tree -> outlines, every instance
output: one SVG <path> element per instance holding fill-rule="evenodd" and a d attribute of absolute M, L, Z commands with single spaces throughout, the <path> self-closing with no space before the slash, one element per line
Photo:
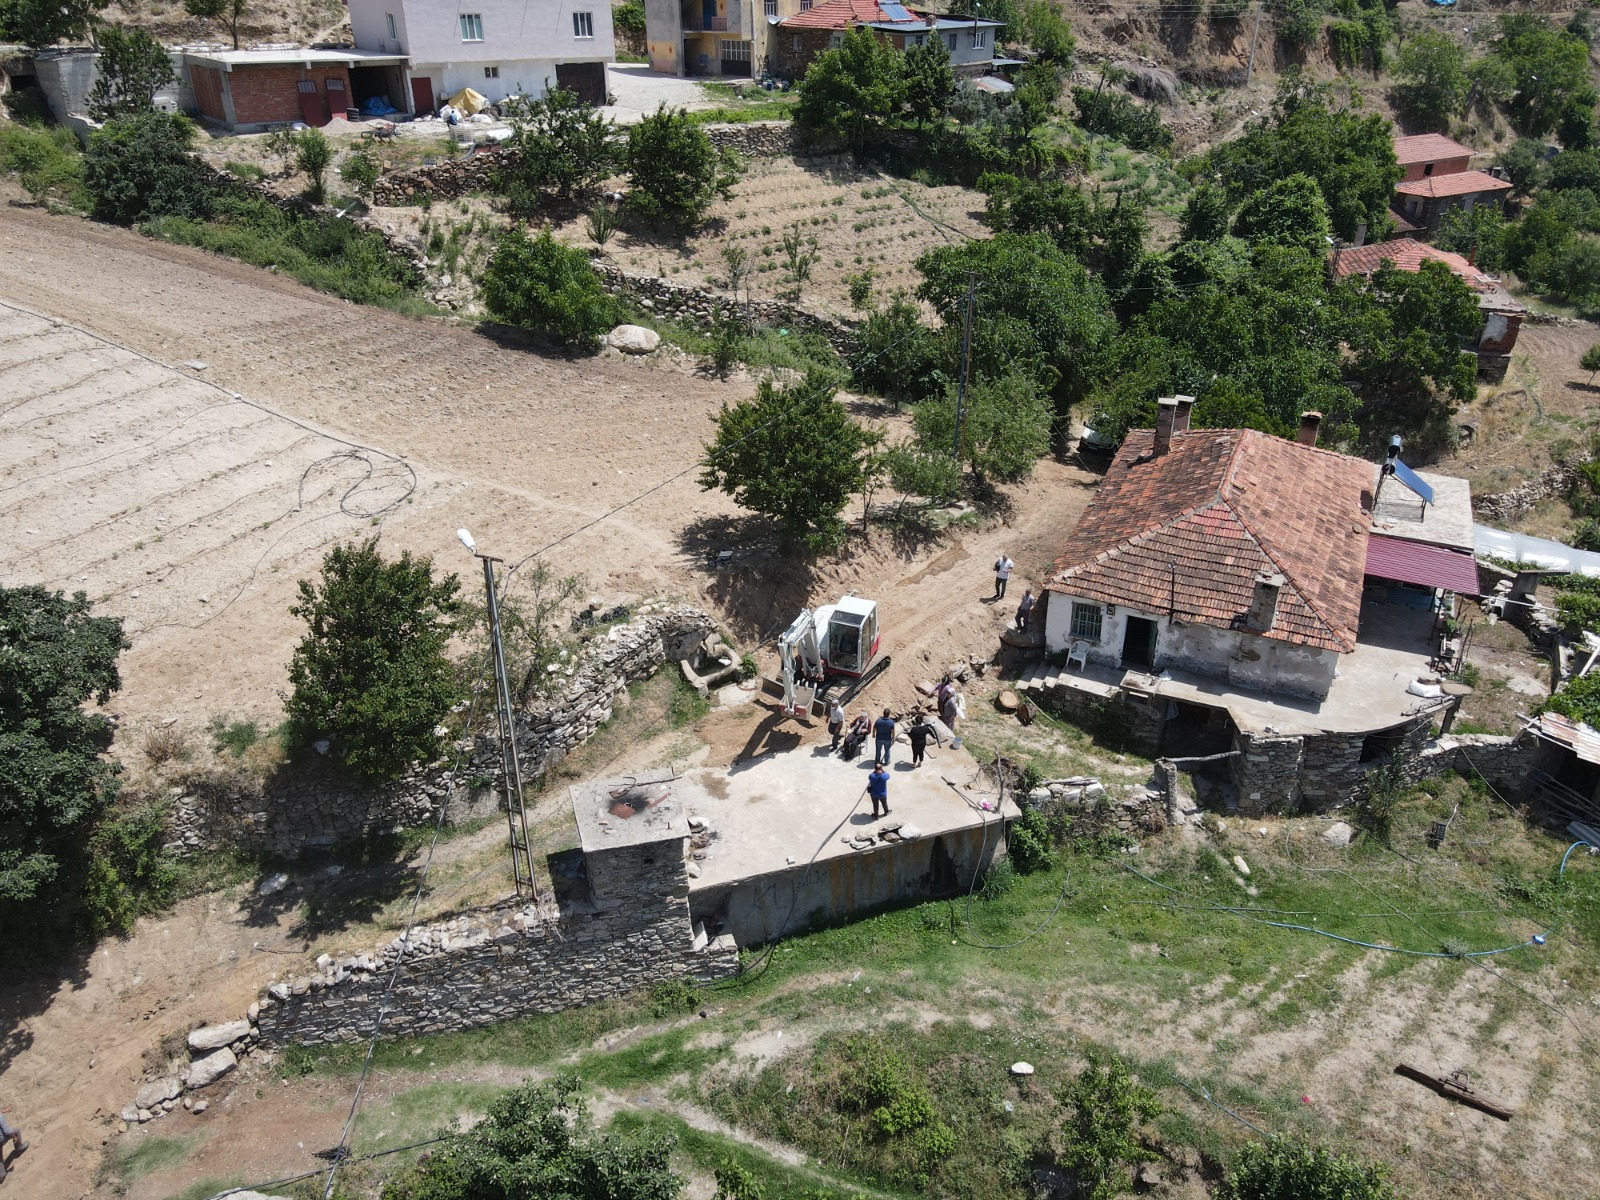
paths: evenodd
<path fill-rule="evenodd" d="M 320 129 L 309 127 L 295 134 L 294 164 L 296 169 L 307 176 L 309 181 L 305 194 L 316 203 L 321 203 L 325 196 L 325 182 L 326 172 L 333 159 L 332 145 Z"/>
<path fill-rule="evenodd" d="M 1010 483 L 1030 474 L 1036 460 L 1048 451 L 1053 414 L 1050 399 L 1031 375 L 1016 370 L 998 378 L 979 378 L 970 385 L 961 410 L 959 441 L 956 426 L 958 386 L 951 382 L 942 398 L 924 400 L 916 406 L 913 417 L 918 447 L 925 455 L 950 454 L 969 466 L 981 487 L 993 479 Z"/>
<path fill-rule="evenodd" d="M 1600 196 L 1600 154 L 1592 150 L 1564 150 L 1551 161 L 1548 185 L 1552 190 L 1586 189 Z"/>
<path fill-rule="evenodd" d="M 228 30 L 234 51 L 240 48 L 239 26 L 248 10 L 248 0 L 184 0 L 184 8 L 192 16 L 207 20 L 221 20 Z"/>
<path fill-rule="evenodd" d="M 1500 270 L 1505 262 L 1504 242 L 1506 223 L 1497 206 L 1479 204 L 1468 210 L 1457 208 L 1447 211 L 1435 235 L 1434 243 L 1438 248 L 1462 254 L 1483 270 L 1493 272 Z"/>
<path fill-rule="evenodd" d="M 552 196 L 572 203 L 591 194 L 613 173 L 618 156 L 611 140 L 614 130 L 612 123 L 568 89 L 557 87 L 536 100 L 513 96 L 506 103 L 506 114 L 514 127 L 507 153 L 501 156 L 495 184 L 505 194 L 509 211 L 520 219 L 532 218 Z"/>
<path fill-rule="evenodd" d="M 794 123 L 813 134 L 844 139 L 854 149 L 864 149 L 870 134 L 877 132 L 899 108 L 904 93 L 900 55 L 868 28 L 856 26 L 845 35 L 840 46 L 822 52 L 813 59 L 799 85 L 799 98 L 794 111 Z"/>
<path fill-rule="evenodd" d="M 21 910 L 11 906 L 44 898 L 68 865 L 80 857 L 86 833 L 117 793 L 117 768 L 103 756 L 112 741 L 113 726 L 105 716 L 84 711 L 89 703 L 104 705 L 121 685 L 115 659 L 128 645 L 120 618 L 93 616 L 85 593 L 71 597 L 36 586 L 0 587 L 0 914 L 9 912 L 6 925 L 16 931 Z"/>
<path fill-rule="evenodd" d="M 1174 133 L 1162 123 L 1158 110 L 1152 105 L 1140 105 L 1123 93 L 1102 88 L 1072 87 L 1071 94 L 1077 112 L 1076 123 L 1085 130 L 1114 138 L 1134 149 L 1151 151 L 1164 154 L 1170 151 L 1174 140 Z"/>
<path fill-rule="evenodd" d="M 1582 39 L 1555 27 L 1545 16 L 1525 13 L 1502 16 L 1499 21 L 1501 37 L 1493 52 L 1511 68 L 1516 90 L 1507 102 L 1508 113 L 1519 132 L 1529 136 L 1544 136 L 1555 129 L 1566 107 L 1575 101 L 1592 109 L 1596 93 L 1589 79 L 1588 48 Z"/>
<path fill-rule="evenodd" d="M 1446 419 L 1456 405 L 1468 401 L 1475 392 L 1476 361 L 1460 347 L 1475 337 L 1484 322 L 1472 290 L 1442 262 L 1427 261 L 1415 272 L 1401 271 L 1384 264 L 1363 288 L 1373 303 L 1363 306 L 1348 337 L 1354 355 L 1350 372 L 1362 385 L 1361 423 L 1373 440 L 1381 440 L 1396 432 L 1436 443 L 1448 436 Z"/>
<path fill-rule="evenodd" d="M 176 79 L 167 50 L 144 29 L 108 26 L 100 29 L 97 65 L 98 77 L 88 96 L 89 113 L 98 122 L 153 111 L 153 98 L 156 90 Z"/>
<path fill-rule="evenodd" d="M 414 763 L 433 761 L 441 746 L 435 728 L 463 692 L 446 653 L 461 607 L 457 575 L 435 580 L 430 558 L 415 559 L 406 551 L 396 560 L 384 560 L 374 539 L 335 548 L 324 557 L 320 582 L 300 581 L 299 600 L 289 611 L 306 622 L 309 630 L 293 653 L 288 673 L 292 691 L 284 704 L 292 738 L 302 747 L 326 739 L 335 758 L 353 775 L 373 782 L 396 778 Z"/>
<path fill-rule="evenodd" d="M 1276 34 L 1279 41 L 1292 48 L 1308 47 L 1316 38 L 1322 24 L 1323 6 L 1320 0 L 1281 0 L 1274 8 Z"/>
<path fill-rule="evenodd" d="M 1587 384 L 1592 385 L 1595 373 L 1600 372 L 1600 343 L 1595 343 L 1585 350 L 1581 356 L 1579 362 L 1580 369 L 1590 372 Z"/>
<path fill-rule="evenodd" d="M 1470 61 L 1466 69 L 1469 85 L 1466 107 L 1468 111 L 1476 111 L 1489 116 L 1497 107 L 1505 104 L 1516 91 L 1516 76 L 1508 63 L 1503 59 L 1491 54 Z"/>
<path fill-rule="evenodd" d="M 202 219 L 211 212 L 215 192 L 198 160 L 189 152 L 194 128 L 183 116 L 156 111 L 114 119 L 92 135 L 83 163 L 84 179 L 96 218 L 126 225 L 166 215 Z"/>
<path fill-rule="evenodd" d="M 1212 241 L 1228 234 L 1231 206 L 1227 194 L 1223 189 L 1209 182 L 1203 182 L 1198 185 L 1186 204 L 1180 228 L 1180 241 Z"/>
<path fill-rule="evenodd" d="M 715 199 L 728 197 L 740 174 L 737 156 L 731 149 L 718 150 L 700 128 L 691 122 L 685 110 L 671 110 L 664 105 L 629 129 L 626 158 L 631 183 L 625 204 L 643 217 L 687 228 L 697 225 Z"/>
<path fill-rule="evenodd" d="M 340 179 L 362 197 L 370 197 L 382 173 L 382 162 L 371 149 L 363 146 L 349 152 L 340 167 Z"/>
<path fill-rule="evenodd" d="M 569 644 L 561 635 L 561 624 L 571 603 L 584 591 L 581 576 L 559 576 L 541 559 L 524 564 L 505 584 L 498 609 L 509 691 L 516 706 L 525 707 L 538 697 L 566 685 L 565 677 L 548 669 L 566 654 Z M 490 651 L 486 604 L 474 594 L 461 603 L 461 623 L 469 649 L 463 667 L 475 671 Z"/>
<path fill-rule="evenodd" d="M 890 448 L 883 457 L 890 485 L 904 497 L 920 496 L 936 503 L 950 502 L 959 494 L 961 482 L 961 466 L 959 460 L 946 451 L 924 450 L 912 445 L 904 444 Z"/>
<path fill-rule="evenodd" d="M 889 399 L 898 407 L 901 402 L 920 400 L 937 389 L 933 380 L 938 354 L 937 335 L 923 323 L 917 306 L 901 292 L 869 314 L 858 332 L 855 349 L 848 357 L 853 385 L 857 390 Z"/>
<path fill-rule="evenodd" d="M 1264 1142 L 1247 1142 L 1229 1169 L 1218 1200 L 1396 1200 L 1397 1194 L 1387 1182 L 1385 1170 L 1304 1142 L 1275 1135 Z"/>
<path fill-rule="evenodd" d="M 1414 35 L 1401 46 L 1396 55 L 1395 72 L 1399 81 L 1394 90 L 1399 106 L 1427 130 L 1447 131 L 1451 121 L 1464 111 L 1469 91 L 1465 49 L 1455 39 L 1441 32 L 1426 31 Z"/>
<path fill-rule="evenodd" d="M 831 552 L 842 543 L 846 530 L 840 514 L 862 481 L 868 435 L 836 400 L 833 379 L 818 368 L 811 368 L 802 380 L 785 389 L 770 379 L 762 381 L 754 397 L 731 407 L 725 403 L 716 421 L 716 438 L 708 444 L 699 483 L 703 490 L 721 489 L 742 506 L 777 521 L 782 545 L 790 551 L 804 547 L 816 553 Z"/>
<path fill-rule="evenodd" d="M 1094 1200 L 1111 1200 L 1129 1190 L 1129 1167 L 1156 1159 L 1139 1138 L 1140 1125 L 1157 1117 L 1162 1110 L 1153 1090 L 1136 1083 L 1124 1059 L 1090 1050 L 1087 1064 L 1066 1089 L 1061 1099 L 1073 1109 L 1065 1128 L 1068 1144 L 1060 1162 L 1079 1180 L 1079 1194 Z"/>
<path fill-rule="evenodd" d="M 1513 185 L 1513 196 L 1526 196 L 1543 186 L 1549 175 L 1549 165 L 1545 157 L 1545 146 L 1533 138 L 1521 138 L 1496 156 L 1495 165 L 1504 170 L 1508 179 Z"/>
<path fill-rule="evenodd" d="M 910 115 L 921 127 L 944 117 L 957 83 L 948 50 L 942 38 L 934 37 L 921 44 L 905 49 L 902 65 L 903 100 Z"/>
<path fill-rule="evenodd" d="M 1023 234 L 1041 232 L 1047 234 L 1064 253 L 1080 259 L 1091 251 L 1097 222 L 1093 206 L 1080 188 L 1059 179 L 1028 180 L 1012 174 L 989 172 L 979 177 L 976 187 L 987 195 L 984 220 L 993 231 Z"/>
<path fill-rule="evenodd" d="M 1020 18 L 1022 35 L 1039 60 L 1064 68 L 1071 68 L 1077 44 L 1068 24 L 1051 0 L 1029 0 L 1023 6 Z"/>
<path fill-rule="evenodd" d="M 1268 242 L 1302 249 L 1319 255 L 1327 252 L 1331 231 L 1327 208 L 1315 179 L 1303 174 L 1296 174 L 1275 182 L 1245 200 L 1234 220 L 1233 235 L 1247 241 Z"/>
<path fill-rule="evenodd" d="M 1250 126 L 1243 137 L 1214 148 L 1206 159 L 1213 174 L 1236 202 L 1289 175 L 1304 174 L 1316 180 L 1327 206 L 1335 234 L 1352 242 L 1363 223 L 1374 238 L 1384 228 L 1394 187 L 1403 175 L 1394 154 L 1391 123 L 1379 115 L 1362 116 L 1354 110 L 1331 107 L 1325 89 L 1303 86 L 1293 73 L 1286 73 L 1271 114 Z"/>
<path fill-rule="evenodd" d="M 585 1200 L 676 1200 L 685 1182 L 670 1171 L 670 1156 L 676 1140 L 672 1135 L 644 1129 L 621 1134 L 597 1134 L 576 1075 L 566 1072 L 542 1083 L 524 1083 L 491 1101 L 486 1118 L 464 1133 L 450 1128 L 424 1161 L 384 1185 L 383 1200 Z"/>
<path fill-rule="evenodd" d="M 34 49 L 47 48 L 62 40 L 76 42 L 93 39 L 95 22 L 108 0 L 0 0 L 0 40 L 15 41 Z"/>
<path fill-rule="evenodd" d="M 516 228 L 501 234 L 484 272 L 483 293 L 487 308 L 497 321 L 530 329 L 569 346 L 589 348 L 615 323 L 616 308 L 584 252 L 558 244 L 546 229 L 532 239 Z"/>

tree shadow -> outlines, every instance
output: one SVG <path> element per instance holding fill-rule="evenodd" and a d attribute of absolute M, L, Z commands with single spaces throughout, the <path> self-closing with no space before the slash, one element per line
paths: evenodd
<path fill-rule="evenodd" d="M 43 1014 L 63 991 L 78 991 L 86 985 L 95 944 L 87 942 L 68 942 L 63 949 L 58 941 L 50 948 L 19 945 L 13 931 L 7 936 L 11 943 L 0 958 L 0 1077 L 4 1076 L 17 1058 L 31 1048 L 35 1038 L 28 1021 Z"/>
<path fill-rule="evenodd" d="M 389 905 L 413 892 L 420 876 L 420 865 L 401 834 L 377 832 L 327 851 L 317 851 L 263 872 L 263 879 L 280 872 L 289 877 L 285 885 L 268 896 L 260 893 L 258 884 L 240 903 L 241 923 L 254 927 L 277 927 L 286 913 L 299 912 L 286 933 L 288 938 L 310 940 L 357 925 L 373 922 Z"/>
<path fill-rule="evenodd" d="M 710 574 L 706 591 L 726 615 L 732 633 L 742 640 L 763 640 L 781 629 L 807 604 L 815 573 L 810 559 L 781 550 L 775 524 L 770 519 L 752 514 L 701 517 L 687 525 L 677 537 L 681 550 Z M 723 566 L 710 565 L 721 551 L 731 552 L 728 561 Z"/>

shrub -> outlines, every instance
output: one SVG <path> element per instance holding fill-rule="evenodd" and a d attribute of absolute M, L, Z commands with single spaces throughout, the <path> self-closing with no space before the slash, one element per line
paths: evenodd
<path fill-rule="evenodd" d="M 0 124 L 0 172 L 15 174 L 32 199 L 39 203 L 57 203 L 84 208 L 89 202 L 83 186 L 83 161 L 75 135 L 65 127 L 38 128 L 22 125 Z"/>
<path fill-rule="evenodd" d="M 699 1007 L 701 1000 L 699 992 L 681 979 L 671 979 L 658 982 L 650 988 L 650 1007 L 653 1017 L 664 1019 L 693 1011 Z"/>
<path fill-rule="evenodd" d="M 1065 1090 L 1062 1098 L 1073 1110 L 1064 1128 L 1069 1143 L 1060 1160 L 1079 1180 L 1079 1194 L 1091 1200 L 1113 1200 L 1128 1190 L 1129 1168 L 1157 1157 L 1145 1148 L 1138 1134 L 1141 1123 L 1154 1119 L 1162 1110 L 1153 1091 L 1135 1082 L 1125 1060 L 1091 1051 L 1087 1065 Z"/>
<path fill-rule="evenodd" d="M 1229 1169 L 1218 1200 L 1395 1200 L 1396 1193 L 1387 1182 L 1385 1169 L 1286 1137 L 1274 1136 L 1263 1142 L 1247 1142 Z"/>
<path fill-rule="evenodd" d="M 569 202 L 591 193 L 612 173 L 617 157 L 610 139 L 614 128 L 609 121 L 570 90 L 557 87 L 535 101 L 517 97 L 506 102 L 507 115 L 513 124 L 513 133 L 496 175 L 496 186 L 505 194 L 509 211 L 517 217 L 529 218 L 554 196 Z"/>
<path fill-rule="evenodd" d="M 717 198 L 727 198 L 740 174 L 737 155 L 729 148 L 719 151 L 682 110 L 670 110 L 664 104 L 629 130 L 626 159 L 631 185 L 625 201 L 630 209 L 645 218 L 688 229 L 697 224 Z"/>
<path fill-rule="evenodd" d="M 1142 106 L 1120 92 L 1082 87 L 1072 87 L 1071 93 L 1077 113 L 1076 123 L 1085 130 L 1114 138 L 1134 149 L 1166 153 L 1172 149 L 1174 134 L 1161 121 L 1158 111 L 1153 106 Z"/>
<path fill-rule="evenodd" d="M 584 253 L 557 243 L 546 229 L 533 239 L 515 228 L 504 233 L 497 242 L 483 277 L 483 295 L 489 311 L 497 320 L 534 331 L 566 345 L 593 349 L 595 342 L 616 322 L 616 307 Z"/>
<path fill-rule="evenodd" d="M 187 760 L 193 753 L 187 733 L 177 726 L 152 728 L 142 737 L 140 749 L 151 766 L 159 767 L 170 762 Z"/>
<path fill-rule="evenodd" d="M 295 133 L 294 168 L 308 177 L 307 197 L 320 204 L 325 197 L 325 176 L 333 157 L 332 145 L 320 129 L 308 128 Z"/>
<path fill-rule="evenodd" d="M 340 179 L 361 197 L 371 197 L 382 172 L 381 162 L 373 151 L 365 147 L 359 147 L 349 152 L 340 168 Z"/>
<path fill-rule="evenodd" d="M 646 15 L 642 0 L 625 0 L 613 6 L 612 12 L 614 29 L 636 37 L 644 37 L 646 30 Z"/>
<path fill-rule="evenodd" d="M 194 128 L 185 117 L 159 112 L 150 112 L 112 120 L 92 136 L 83 164 L 84 183 L 97 218 L 125 225 L 167 215 L 198 219 L 210 215 L 216 197 L 199 161 L 189 152 Z"/>
<path fill-rule="evenodd" d="M 302 747 L 327 738 L 336 757 L 353 775 L 370 780 L 394 779 L 416 761 L 432 761 L 440 748 L 435 728 L 462 691 L 444 653 L 457 624 L 459 579 L 453 574 L 435 581 L 430 559 L 413 559 L 408 551 L 392 562 L 380 558 L 375 538 L 359 544 L 336 547 L 324 557 L 320 582 L 300 581 L 299 600 L 289 611 L 306 622 L 309 629 L 292 656 L 288 674 L 292 691 L 285 704 L 292 739 Z"/>
<path fill-rule="evenodd" d="M 164 809 L 154 803 L 115 809 L 100 822 L 89 841 L 89 868 L 82 896 L 85 918 L 94 936 L 129 932 L 138 916 L 163 908 L 173 900 L 179 879 L 175 862 L 162 850 L 168 838 Z"/>
<path fill-rule="evenodd" d="M 1010 828 L 1009 857 L 1017 872 L 1024 875 L 1050 869 L 1054 862 L 1055 853 L 1047 820 L 1042 813 L 1029 809 Z"/>
<path fill-rule="evenodd" d="M 154 92 L 175 79 L 171 60 L 166 50 L 154 36 L 144 29 L 103 26 L 98 31 L 97 79 L 88 97 L 89 114 L 97 121 L 153 111 Z"/>

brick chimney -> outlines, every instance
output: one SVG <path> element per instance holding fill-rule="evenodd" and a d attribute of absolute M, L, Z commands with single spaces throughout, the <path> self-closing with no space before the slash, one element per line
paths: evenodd
<path fill-rule="evenodd" d="M 1173 434 L 1187 433 L 1190 428 L 1191 411 L 1195 401 L 1194 397 L 1182 394 L 1173 397 L 1177 405 L 1173 420 L 1172 430 Z"/>
<path fill-rule="evenodd" d="M 1297 442 L 1302 445 L 1316 447 L 1322 414 L 1316 411 L 1306 411 L 1301 414 Z"/>
<path fill-rule="evenodd" d="M 1270 631 L 1273 626 L 1281 589 L 1287 581 L 1283 575 L 1271 570 L 1265 570 L 1256 574 L 1254 581 L 1254 594 L 1252 604 L 1246 616 L 1246 624 L 1250 629 L 1260 632 Z"/>
<path fill-rule="evenodd" d="M 1157 457 L 1163 456 L 1168 452 L 1180 405 L 1176 397 L 1163 397 L 1158 400 L 1158 413 L 1154 436 L 1153 455 Z M 1187 425 L 1187 411 L 1185 410 L 1184 421 Z"/>

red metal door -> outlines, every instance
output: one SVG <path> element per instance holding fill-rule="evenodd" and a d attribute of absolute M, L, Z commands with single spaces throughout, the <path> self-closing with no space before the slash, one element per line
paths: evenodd
<path fill-rule="evenodd" d="M 330 118 L 346 118 L 349 109 L 348 96 L 343 79 L 329 78 L 325 82 L 327 106 Z"/>
<path fill-rule="evenodd" d="M 432 113 L 435 109 L 431 78 L 427 77 L 413 77 L 411 81 L 412 94 L 414 107 L 414 115 L 420 115 Z"/>
<path fill-rule="evenodd" d="M 315 80 L 300 80 L 297 85 L 302 113 L 302 117 L 306 124 L 314 126 L 321 126 L 326 124 L 328 120 L 324 100 L 318 92 Z"/>

